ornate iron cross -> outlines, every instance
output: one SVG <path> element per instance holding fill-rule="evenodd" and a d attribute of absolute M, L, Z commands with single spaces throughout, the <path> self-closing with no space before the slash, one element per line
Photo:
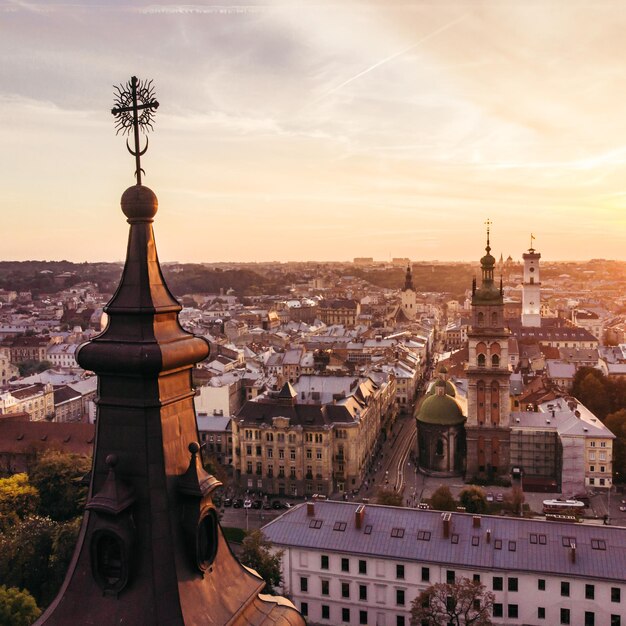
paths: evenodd
<path fill-rule="evenodd" d="M 154 96 L 152 81 L 141 81 L 134 76 L 124 85 L 115 86 L 115 107 L 110 111 L 116 118 L 116 134 L 130 134 L 132 128 L 134 135 L 134 151 L 130 146 L 127 138 L 126 143 L 128 151 L 135 157 L 136 165 L 135 175 L 137 180 L 137 184 L 141 185 L 141 174 L 146 172 L 141 168 L 140 158 L 148 149 L 148 139 L 147 134 L 148 130 L 153 130 L 154 113 L 159 105 Z M 141 151 L 139 137 L 140 129 L 146 136 L 146 146 Z"/>

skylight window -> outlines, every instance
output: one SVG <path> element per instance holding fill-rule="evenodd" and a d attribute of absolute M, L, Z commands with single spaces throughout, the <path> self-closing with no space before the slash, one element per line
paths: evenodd
<path fill-rule="evenodd" d="M 323 524 L 323 520 L 319 519 L 312 519 L 309 524 L 309 528 L 317 529 L 321 528 L 322 524 Z"/>
<path fill-rule="evenodd" d="M 341 531 L 341 532 L 345 531 L 346 527 L 346 522 L 337 521 L 334 525 L 333 530 L 336 531 Z"/>
<path fill-rule="evenodd" d="M 405 528 L 392 528 L 391 533 L 391 537 L 396 538 L 403 538 L 405 532 Z"/>
<path fill-rule="evenodd" d="M 420 530 L 417 534 L 417 539 L 421 541 L 430 541 L 431 536 L 431 532 L 429 531 Z"/>

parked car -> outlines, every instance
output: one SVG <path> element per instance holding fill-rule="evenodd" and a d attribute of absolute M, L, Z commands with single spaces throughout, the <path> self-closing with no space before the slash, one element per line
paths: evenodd
<path fill-rule="evenodd" d="M 272 509 L 279 510 L 283 508 L 284 508 L 283 503 L 277 500 L 274 500 L 272 503 Z"/>
<path fill-rule="evenodd" d="M 233 502 L 231 498 L 225 498 L 223 502 L 223 506 L 226 507 L 231 507 L 233 506 Z"/>
<path fill-rule="evenodd" d="M 263 504 L 263 509 L 266 510 L 270 510 L 272 507 L 270 502 L 269 501 L 265 501 Z"/>
<path fill-rule="evenodd" d="M 626 512 L 626 505 L 621 505 L 619 508 L 620 512 Z"/>
<path fill-rule="evenodd" d="M 503 502 L 503 495 L 502 493 L 498 493 L 496 496 L 496 501 L 499 503 Z"/>
<path fill-rule="evenodd" d="M 252 506 L 252 501 L 249 499 L 247 497 L 243 503 L 243 508 L 248 509 L 250 509 Z"/>
<path fill-rule="evenodd" d="M 233 504 L 233 508 L 243 508 L 244 504 L 244 502 L 242 498 L 238 498 L 234 500 Z"/>
<path fill-rule="evenodd" d="M 263 505 L 263 502 L 260 500 L 254 500 L 252 504 L 252 508 L 257 509 L 261 509 Z"/>
<path fill-rule="evenodd" d="M 494 495 L 492 492 L 488 492 L 486 495 L 486 501 L 489 502 L 493 502 L 494 500 Z"/>

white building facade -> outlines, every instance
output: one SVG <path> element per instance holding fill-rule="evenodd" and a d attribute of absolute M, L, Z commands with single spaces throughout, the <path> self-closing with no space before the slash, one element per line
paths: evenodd
<path fill-rule="evenodd" d="M 367 624 L 371 626 L 409 626 L 411 601 L 435 582 L 453 582 L 463 578 L 478 580 L 495 595 L 492 622 L 497 625 L 524 625 L 621 626 L 626 623 L 626 532 L 623 528 L 462 514 L 319 500 L 298 506 L 266 525 L 263 531 L 276 548 L 284 549 L 283 560 L 284 587 L 310 624 Z"/>
<path fill-rule="evenodd" d="M 539 262 L 541 255 L 531 247 L 527 252 L 523 254 L 524 264 L 522 299 L 522 325 L 526 327 L 541 327 L 541 308 L 540 291 L 541 285 L 540 281 Z"/>

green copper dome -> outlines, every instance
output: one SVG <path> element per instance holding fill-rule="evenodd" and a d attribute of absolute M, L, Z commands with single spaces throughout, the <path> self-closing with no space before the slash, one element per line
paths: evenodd
<path fill-rule="evenodd" d="M 435 395 L 426 396 L 422 402 L 417 416 L 417 420 L 424 423 L 443 425 L 458 425 L 464 423 L 465 419 L 461 408 L 455 399 L 447 395 Z"/>
<path fill-rule="evenodd" d="M 456 390 L 454 385 L 449 381 L 440 379 L 434 382 L 431 382 L 426 393 L 427 396 L 434 395 L 436 394 L 436 388 L 439 386 L 445 385 L 445 392 L 448 396 L 455 397 L 456 395 Z"/>

